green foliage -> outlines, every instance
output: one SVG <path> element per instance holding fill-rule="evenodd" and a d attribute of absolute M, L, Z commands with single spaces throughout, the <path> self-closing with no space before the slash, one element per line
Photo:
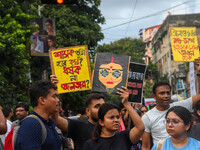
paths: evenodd
<path fill-rule="evenodd" d="M 144 93 L 144 97 L 149 98 L 151 98 L 153 93 L 152 94 L 152 89 L 155 82 L 162 81 L 167 81 L 168 79 L 168 73 L 163 75 L 164 76 L 161 76 L 158 70 L 157 65 L 152 63 L 152 61 L 150 61 L 148 66 L 147 69 L 146 77 L 147 79 L 145 81 Z"/>
<path fill-rule="evenodd" d="M 154 83 L 155 82 L 150 82 L 150 80 L 146 80 L 145 82 L 144 93 L 144 97 L 147 98 L 151 98 L 153 93 L 152 90 Z"/>
<path fill-rule="evenodd" d="M 11 0 L 0 0 L 0 101 L 2 106 L 7 105 L 11 106 L 17 103 L 17 101 L 28 101 L 27 93 L 27 89 L 29 84 L 28 74 L 30 70 L 29 69 L 29 56 L 26 49 L 26 43 L 28 42 L 27 38 L 30 37 L 32 31 L 31 27 L 27 26 L 27 22 L 35 16 L 27 14 L 21 9 L 24 4 L 17 1 Z"/>
<path fill-rule="evenodd" d="M 157 65 L 152 63 L 152 61 L 150 61 L 148 66 L 147 69 L 147 76 L 155 80 L 158 80 L 160 76 L 160 74 L 158 70 Z"/>
<path fill-rule="evenodd" d="M 104 44 L 100 46 L 97 48 L 97 52 L 108 52 L 120 54 L 125 54 L 131 56 L 131 61 L 133 62 L 144 63 L 143 59 L 145 52 L 145 43 L 139 39 L 133 38 L 135 39 L 128 38 L 124 38 L 109 44 Z"/>

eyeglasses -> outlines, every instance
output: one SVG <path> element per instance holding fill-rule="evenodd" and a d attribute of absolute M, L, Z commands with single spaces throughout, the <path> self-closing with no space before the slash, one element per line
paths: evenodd
<path fill-rule="evenodd" d="M 16 112 L 22 112 L 26 110 L 17 110 L 14 112 L 18 113 Z"/>
<path fill-rule="evenodd" d="M 120 72 L 123 70 L 112 69 L 112 75 L 114 78 L 118 78 L 121 77 L 122 73 Z M 103 77 L 107 77 L 108 76 L 110 72 L 108 71 L 111 69 L 106 69 L 100 68 L 100 75 Z"/>
<path fill-rule="evenodd" d="M 180 123 L 185 123 L 177 119 L 171 119 L 173 120 L 167 119 L 165 120 L 164 121 L 165 124 L 170 124 L 171 122 L 172 126 L 176 126 Z"/>

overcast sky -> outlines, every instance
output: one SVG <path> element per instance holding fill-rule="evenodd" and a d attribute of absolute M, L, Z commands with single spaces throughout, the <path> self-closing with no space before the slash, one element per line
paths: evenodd
<path fill-rule="evenodd" d="M 101 26 L 105 39 L 98 43 L 100 44 L 104 44 L 102 43 L 110 44 L 108 43 L 113 42 L 122 38 L 129 37 L 134 38 L 134 37 L 138 38 L 139 36 L 139 30 L 143 28 L 147 28 L 153 26 L 161 24 L 163 20 L 167 17 L 168 13 L 168 11 L 170 11 L 172 15 L 179 14 L 183 14 L 200 13 L 200 0 L 102 0 L 100 8 L 101 12 L 105 18 L 107 22 L 103 25 Z M 126 24 L 117 27 L 113 27 L 115 26 L 124 23 Z M 136 19 L 140 19 L 141 20 L 134 21 L 132 21 Z M 145 17 L 145 16 L 149 16 L 150 17 Z M 141 19 L 139 18 L 144 18 L 145 19 Z M 168 9 L 171 8 L 173 9 Z M 151 15 L 154 14 L 153 16 Z M 129 22 L 131 23 L 126 23 Z"/>

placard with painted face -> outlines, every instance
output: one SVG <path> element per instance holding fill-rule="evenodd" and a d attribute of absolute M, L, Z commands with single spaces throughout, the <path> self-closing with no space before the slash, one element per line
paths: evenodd
<path fill-rule="evenodd" d="M 101 92 L 111 94 L 116 94 L 117 90 L 117 88 L 121 88 L 121 86 L 126 86 L 127 81 L 128 77 L 128 73 L 130 58 L 130 56 L 121 54 L 105 53 L 97 53 L 96 55 L 95 64 L 95 68 L 93 74 L 93 78 L 92 91 Z"/>

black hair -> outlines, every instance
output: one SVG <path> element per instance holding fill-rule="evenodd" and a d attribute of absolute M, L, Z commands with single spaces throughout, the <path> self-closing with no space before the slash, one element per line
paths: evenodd
<path fill-rule="evenodd" d="M 36 37 L 38 36 L 35 36 L 34 35 L 33 40 L 38 38 Z"/>
<path fill-rule="evenodd" d="M 124 108 L 124 106 L 121 101 L 120 103 L 119 101 L 118 105 L 117 105 L 120 111 Z"/>
<path fill-rule="evenodd" d="M 98 116 L 99 120 L 100 120 L 104 121 L 104 117 L 109 110 L 116 109 L 117 109 L 119 113 L 120 111 L 117 105 L 110 103 L 104 103 L 104 105 L 103 103 L 99 109 L 98 114 Z M 92 139 L 97 142 L 100 137 L 102 129 L 102 127 L 99 123 L 99 122 L 96 124 L 96 125 L 92 134 Z"/>
<path fill-rule="evenodd" d="M 189 110 L 184 107 L 180 106 L 173 106 L 175 107 L 171 107 L 167 112 L 165 118 L 167 118 L 168 114 L 171 112 L 175 113 L 176 115 L 182 119 L 185 125 L 188 125 L 190 122 L 190 128 L 192 124 L 192 116 Z"/>
<path fill-rule="evenodd" d="M 49 39 L 53 41 L 55 41 L 55 36 L 48 36 L 48 40 Z"/>
<path fill-rule="evenodd" d="M 145 107 L 147 110 L 148 112 L 148 110 L 147 106 L 143 105 L 139 108 L 141 112 L 141 108 Z"/>
<path fill-rule="evenodd" d="M 6 119 L 12 111 L 13 111 L 11 107 L 7 106 L 3 107 L 2 111 L 5 117 Z"/>
<path fill-rule="evenodd" d="M 85 107 L 80 107 L 79 110 L 78 110 L 81 115 L 83 115 L 87 112 L 86 111 Z"/>
<path fill-rule="evenodd" d="M 47 22 L 51 24 L 52 26 L 53 24 L 53 23 L 51 19 L 48 19 L 44 22 L 48 23 Z"/>
<path fill-rule="evenodd" d="M 199 120 L 200 118 L 200 117 L 197 112 L 199 109 L 200 111 L 200 99 L 196 104 L 194 110 L 194 114 L 197 118 L 198 117 Z"/>
<path fill-rule="evenodd" d="M 98 100 L 102 98 L 102 99 L 106 99 L 105 98 L 103 95 L 97 94 L 91 94 L 87 96 L 86 98 L 85 105 L 85 106 L 87 109 L 92 102 L 92 100 L 97 99 Z"/>
<path fill-rule="evenodd" d="M 36 81 L 32 86 L 30 89 L 30 98 L 32 106 L 34 107 L 38 105 L 38 101 L 39 97 L 43 97 L 46 98 L 50 91 L 50 89 L 58 90 L 57 89 L 57 87 L 49 81 L 43 81 L 39 80 L 41 81 Z"/>
<path fill-rule="evenodd" d="M 153 94 L 156 94 L 156 91 L 157 87 L 165 85 L 169 86 L 171 92 L 171 87 L 169 83 L 164 81 L 159 81 L 161 82 L 156 82 L 153 87 Z"/>
<path fill-rule="evenodd" d="M 22 102 L 21 102 L 17 104 L 15 108 L 16 109 L 20 107 L 22 107 L 26 110 L 24 111 L 29 111 L 29 104 Z"/>

